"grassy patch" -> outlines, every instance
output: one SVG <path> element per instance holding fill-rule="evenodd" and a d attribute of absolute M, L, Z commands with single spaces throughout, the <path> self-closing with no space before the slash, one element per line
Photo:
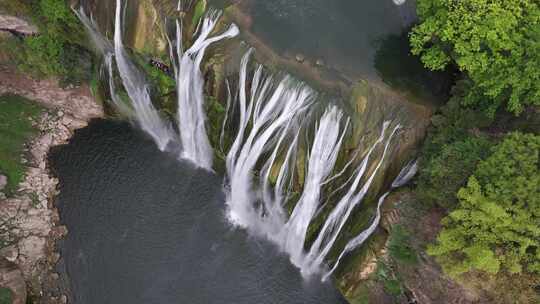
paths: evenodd
<path fill-rule="evenodd" d="M 400 263 L 412 265 L 417 263 L 417 256 L 415 251 L 410 244 L 410 233 L 401 225 L 395 225 L 391 232 L 389 241 L 388 246 L 388 250 L 391 257 L 396 261 Z"/>
<path fill-rule="evenodd" d="M 67 2 L 63 0 L 4 0 L 0 5 L 0 9 L 9 12 L 16 12 L 39 27 L 39 35 L 25 38 L 21 40 L 15 40 L 7 46 L 3 46 L 3 52 L 7 54 L 10 59 L 21 71 L 40 77 L 57 76 L 62 85 L 79 85 L 90 80 L 92 60 L 92 55 L 87 49 L 87 40 L 81 24 L 71 10 Z"/>
<path fill-rule="evenodd" d="M 387 294 L 397 297 L 403 293 L 402 283 L 400 278 L 389 265 L 384 262 L 380 261 L 377 266 L 376 276 L 377 280 L 383 284 L 384 290 Z"/>
<path fill-rule="evenodd" d="M 0 98 L 0 171 L 8 177 L 7 194 L 11 194 L 16 188 L 18 184 L 23 178 L 25 169 L 21 161 L 21 156 L 24 145 L 37 130 L 33 128 L 29 119 L 31 117 L 37 117 L 42 110 L 42 108 L 26 99 L 18 96 L 10 95 L 2 95 Z"/>

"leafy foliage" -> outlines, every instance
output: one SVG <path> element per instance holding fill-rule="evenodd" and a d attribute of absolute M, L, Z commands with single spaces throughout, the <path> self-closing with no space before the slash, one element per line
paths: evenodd
<path fill-rule="evenodd" d="M 417 261 L 417 257 L 415 252 L 413 248 L 409 244 L 410 240 L 410 236 L 408 231 L 401 225 L 395 225 L 392 229 L 390 236 L 388 247 L 388 250 L 391 257 L 398 262 L 406 264 L 415 264 Z"/>
<path fill-rule="evenodd" d="M 84 35 L 81 24 L 68 6 L 67 1 L 61 0 L 32 0 L 18 6 L 25 6 L 27 11 L 32 12 L 34 21 L 39 27 L 40 34 L 36 36 L 25 37 L 23 43 L 13 47 L 12 52 L 19 67 L 25 71 L 47 76 L 59 76 L 64 84 L 78 84 L 89 79 L 92 59 L 91 54 L 85 48 Z M 8 4 L 16 0 L 7 0 Z"/>
<path fill-rule="evenodd" d="M 531 104 L 540 105 L 540 28 L 540 3 L 536 0 L 462 0 L 458 1 L 440 0 L 421 0 L 416 3 L 420 23 L 411 31 L 410 40 L 413 54 L 420 55 L 422 60 L 427 67 L 434 70 L 443 70 L 449 63 L 454 63 L 472 79 L 472 88 L 464 101 L 468 104 L 479 104 L 492 115 L 503 101 L 507 101 L 507 109 L 516 114 L 521 112 L 525 106 Z"/>
<path fill-rule="evenodd" d="M 457 203 L 456 191 L 466 184 L 467 179 L 473 172 L 478 162 L 486 157 L 491 143 L 486 137 L 471 131 L 478 127 L 484 127 L 490 124 L 491 120 L 487 118 L 480 112 L 460 106 L 462 83 L 454 88 L 454 97 L 441 109 L 440 113 L 432 118 L 433 124 L 422 149 L 421 166 L 418 179 L 418 186 L 416 191 L 421 201 L 427 204 L 440 206 L 446 208 L 453 208 Z"/>
<path fill-rule="evenodd" d="M 428 248 L 428 253 L 435 256 L 449 274 L 454 276 L 474 270 L 495 274 L 502 270 L 512 273 L 520 273 L 525 270 L 540 273 L 540 187 L 539 155 L 540 147 L 540 136 L 515 132 L 509 135 L 502 143 L 495 147 L 491 156 L 479 164 L 473 176 L 469 178 L 467 186 L 459 190 L 458 197 L 460 202 L 459 207 L 448 215 L 443 221 L 444 227 L 437 239 L 437 244 Z"/>
<path fill-rule="evenodd" d="M 464 186 L 468 178 L 474 170 L 478 162 L 487 156 L 488 149 L 492 143 L 482 136 L 467 136 L 462 139 L 449 143 L 443 145 L 440 152 L 427 161 L 421 172 L 419 179 L 419 189 L 420 198 L 425 202 L 438 205 L 447 208 L 451 208 L 455 206 L 457 202 L 456 192 L 463 186 Z"/>

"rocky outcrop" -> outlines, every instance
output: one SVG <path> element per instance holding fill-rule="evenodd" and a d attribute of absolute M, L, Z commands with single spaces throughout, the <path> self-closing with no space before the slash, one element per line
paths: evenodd
<path fill-rule="evenodd" d="M 1 193 L 7 185 L 7 183 L 8 181 L 6 176 L 0 174 L 0 192 Z M 2 197 L 2 195 L 0 194 L 0 200 Z"/>
<path fill-rule="evenodd" d="M 12 304 L 25 304 L 27 296 L 26 289 L 26 285 L 22 273 L 19 269 L 16 264 L 5 259 L 0 257 L 0 286 L 6 288 L 10 289 L 11 292 Z"/>
<path fill-rule="evenodd" d="M 103 111 L 102 106 L 96 103 L 93 98 L 87 85 L 75 88 L 73 87 L 64 89 L 60 87 L 57 80 L 51 79 L 43 79 L 45 80 L 34 79 L 28 76 L 20 74 L 11 68 L 0 66 L 0 94 L 9 93 L 22 96 L 35 101 L 50 109 L 60 109 L 62 114 L 68 114 L 67 119 L 73 120 L 68 125 L 82 125 L 86 121 L 92 118 L 103 116 Z"/>
<path fill-rule="evenodd" d="M 42 295 L 42 284 L 53 276 L 51 271 L 57 259 L 57 255 L 54 251 L 54 241 L 67 232 L 65 227 L 55 227 L 59 217 L 53 205 L 53 199 L 57 192 L 56 187 L 59 181 L 50 174 L 47 164 L 47 155 L 50 148 L 54 146 L 66 143 L 76 129 L 84 127 L 90 119 L 103 116 L 103 108 L 93 100 L 88 87 L 64 89 L 59 86 L 57 80 L 36 80 L 20 74 L 6 67 L 0 69 L 0 95 L 7 93 L 20 95 L 39 103 L 47 109 L 39 118 L 31 122 L 39 131 L 39 135 L 27 144 L 27 152 L 22 160 L 27 166 L 25 178 L 19 185 L 17 194 L 13 197 L 0 201 L 0 220 L 8 226 L 8 235 L 2 236 L 8 240 L 8 246 L 0 250 L 0 255 L 19 267 L 25 280 L 28 284 L 33 295 Z"/>
<path fill-rule="evenodd" d="M 38 28 L 24 20 L 14 16 L 0 14 L 0 31 L 6 31 L 12 33 L 16 35 L 27 36 L 33 36 L 38 34 Z"/>

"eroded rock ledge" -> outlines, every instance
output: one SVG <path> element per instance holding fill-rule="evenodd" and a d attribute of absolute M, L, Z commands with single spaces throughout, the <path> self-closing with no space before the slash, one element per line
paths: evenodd
<path fill-rule="evenodd" d="M 19 186 L 17 194 L 11 198 L 0 200 L 0 219 L 9 224 L 11 245 L 0 250 L 0 256 L 17 265 L 21 271 L 31 293 L 40 296 L 42 303 L 65 303 L 65 296 L 48 294 L 58 277 L 53 270 L 59 256 L 55 251 L 55 241 L 67 234 L 67 228 L 58 225 L 59 217 L 52 201 L 57 193 L 58 180 L 51 175 L 47 163 L 47 154 L 51 147 L 67 143 L 75 130 L 86 126 L 90 119 L 103 116 L 103 108 L 95 102 L 87 86 L 63 89 L 56 80 L 37 80 L 18 73 L 10 68 L 0 66 L 0 95 L 8 93 L 23 96 L 40 104 L 47 109 L 37 120 L 31 121 L 40 133 L 27 145 L 26 155 L 20 157 L 27 167 L 26 176 Z"/>
<path fill-rule="evenodd" d="M 17 35 L 26 36 L 33 36 L 38 34 L 38 28 L 24 20 L 16 17 L 15 16 L 5 15 L 0 14 L 0 31 L 6 31 Z"/>

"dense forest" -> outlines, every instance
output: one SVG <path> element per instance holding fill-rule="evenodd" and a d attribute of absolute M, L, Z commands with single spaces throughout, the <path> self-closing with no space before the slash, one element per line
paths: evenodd
<path fill-rule="evenodd" d="M 428 253 L 435 256 L 447 274 L 455 278 L 465 278 L 465 282 L 487 275 L 504 282 L 515 281 L 523 283 L 522 288 L 538 288 L 540 269 L 540 175 L 539 167 L 540 135 L 539 107 L 540 99 L 540 2 L 532 0 L 499 1 L 477 0 L 456 1 L 434 0 L 419 0 L 417 9 L 420 23 L 411 30 L 410 37 L 412 53 L 419 56 L 428 69 L 438 70 L 453 66 L 460 71 L 450 99 L 432 119 L 433 125 L 422 150 L 422 164 L 415 191 L 422 202 L 444 208 L 448 214 L 443 220 L 443 228 L 434 244 L 430 245 Z M 532 303 L 539 299 L 533 292 L 527 303 Z M 516 295 L 526 291 L 514 290 Z"/>

